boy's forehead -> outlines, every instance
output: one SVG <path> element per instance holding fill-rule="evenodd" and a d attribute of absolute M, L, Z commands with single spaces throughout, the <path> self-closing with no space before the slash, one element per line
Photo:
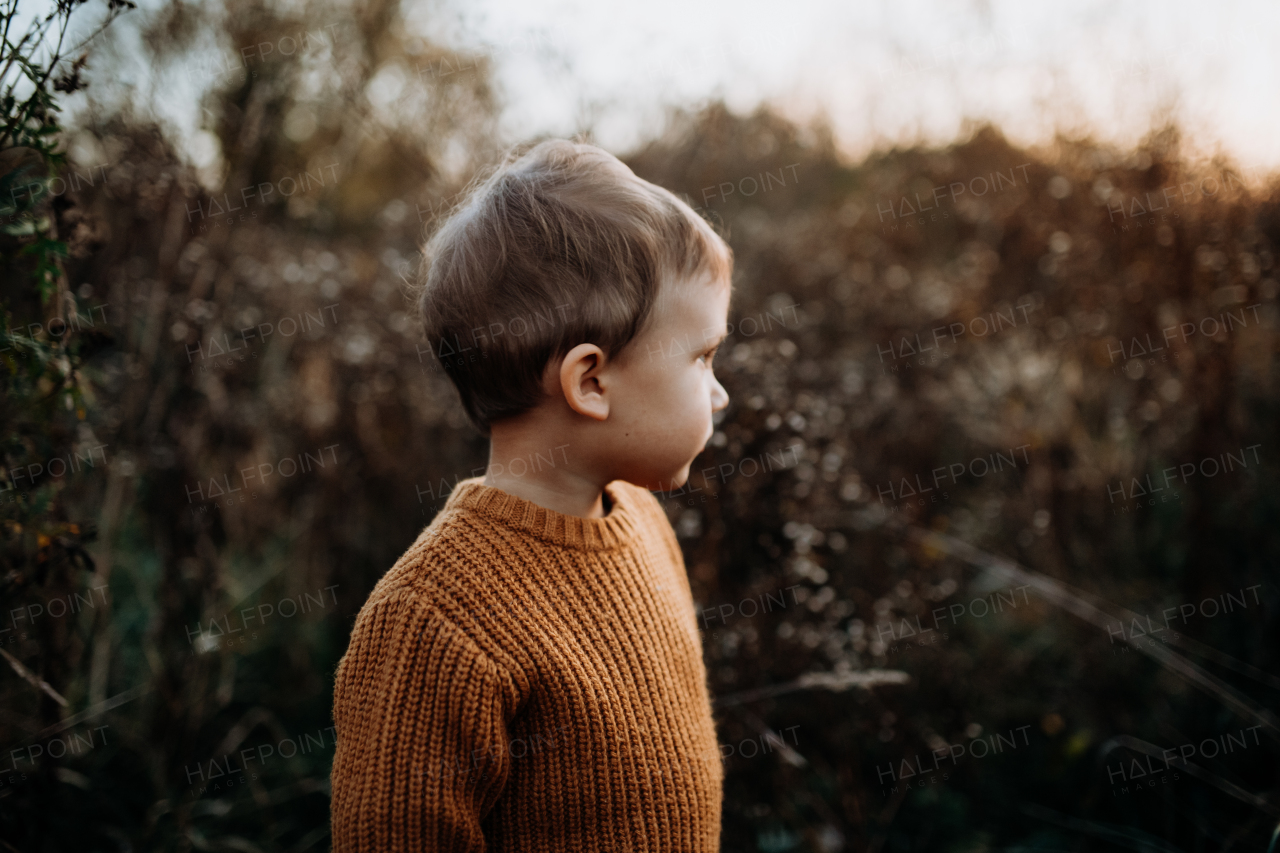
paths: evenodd
<path fill-rule="evenodd" d="M 656 327 L 659 334 L 672 334 L 680 336 L 695 336 L 709 345 L 727 336 L 729 289 L 726 282 L 714 281 L 707 277 L 702 279 L 688 280 L 673 286 L 665 301 L 660 299 Z"/>
<path fill-rule="evenodd" d="M 716 279 L 705 273 L 695 277 L 688 277 L 664 283 L 659 296 L 658 304 L 667 308 L 668 316 L 681 317 L 695 311 L 699 316 L 699 321 L 705 319 L 705 315 L 724 315 L 716 321 L 727 320 L 727 316 L 731 291 L 730 282 L 726 279 Z"/>
<path fill-rule="evenodd" d="M 638 346 L 628 346 L 622 355 L 622 359 L 639 358 L 655 346 L 685 352 L 689 347 L 711 347 L 728 337 L 728 311 L 731 288 L 728 281 L 717 281 L 708 276 L 674 283 L 664 281 L 659 297 L 640 337 L 645 343 Z"/>

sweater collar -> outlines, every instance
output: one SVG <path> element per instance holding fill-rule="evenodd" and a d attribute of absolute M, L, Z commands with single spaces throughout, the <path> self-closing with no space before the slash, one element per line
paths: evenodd
<path fill-rule="evenodd" d="M 458 480 L 443 509 L 467 510 L 558 546 L 591 551 L 616 550 L 636 538 L 642 527 L 640 510 L 625 481 L 615 480 L 605 485 L 604 489 L 612 503 L 609 513 L 601 518 L 587 518 L 560 513 L 483 483 L 483 476 Z"/>

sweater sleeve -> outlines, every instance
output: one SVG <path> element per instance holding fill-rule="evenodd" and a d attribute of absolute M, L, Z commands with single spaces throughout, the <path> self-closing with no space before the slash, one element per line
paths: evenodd
<path fill-rule="evenodd" d="M 481 822 L 496 801 L 509 773 L 503 675 L 472 640 L 431 608 L 404 597 L 389 596 L 367 605 L 358 617 L 347 652 L 339 664 L 335 681 L 334 706 L 337 740 L 332 776 L 332 849 L 337 853 L 448 851 L 467 853 L 485 851 Z"/>

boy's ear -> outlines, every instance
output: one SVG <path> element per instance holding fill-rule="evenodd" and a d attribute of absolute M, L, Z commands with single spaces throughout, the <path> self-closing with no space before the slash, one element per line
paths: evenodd
<path fill-rule="evenodd" d="M 567 353 L 561 362 L 559 373 L 559 386 L 567 403 L 574 411 L 600 421 L 607 419 L 609 412 L 609 405 L 606 394 L 606 382 L 604 368 L 606 357 L 602 349 L 594 344 L 584 343 L 576 346 Z"/>

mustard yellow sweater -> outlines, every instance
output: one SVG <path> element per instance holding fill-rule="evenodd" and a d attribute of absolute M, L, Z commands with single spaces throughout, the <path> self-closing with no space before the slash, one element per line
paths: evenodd
<path fill-rule="evenodd" d="M 693 605 L 679 544 L 661 506 L 649 491 L 619 480 L 605 486 L 613 505 L 604 518 L 588 519 L 552 511 L 471 478 L 457 483 L 444 508 L 376 587 L 356 619 L 348 649 L 337 669 L 334 703 L 337 743 L 332 775 L 333 851 L 555 851 L 718 851 L 723 773 Z"/>

